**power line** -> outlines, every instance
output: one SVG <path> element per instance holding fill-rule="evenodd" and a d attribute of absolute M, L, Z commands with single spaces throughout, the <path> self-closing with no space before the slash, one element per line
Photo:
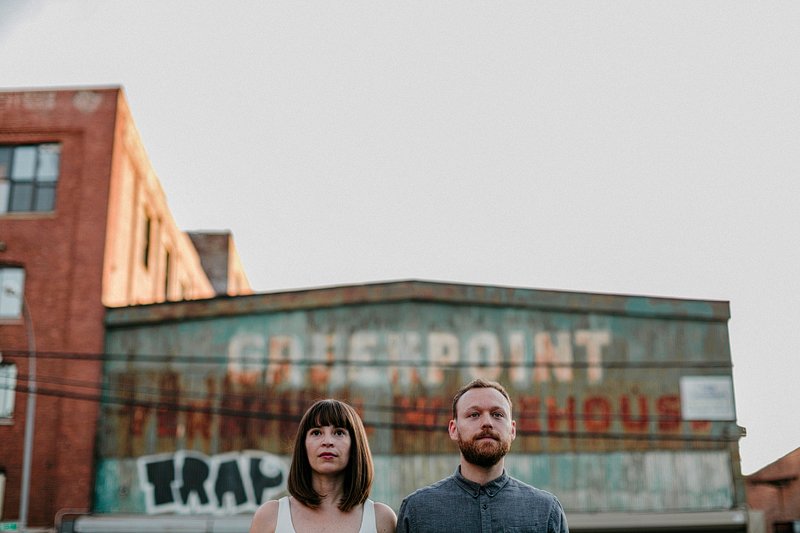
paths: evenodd
<path fill-rule="evenodd" d="M 518 368 L 563 368 L 586 369 L 621 369 L 642 370 L 666 368 L 679 368 L 696 369 L 701 368 L 732 369 L 733 365 L 730 361 L 697 361 L 678 359 L 667 359 L 655 361 L 607 361 L 597 362 L 575 361 L 537 361 L 533 360 L 488 362 L 461 361 L 448 363 L 423 359 L 377 359 L 365 360 L 344 358 L 334 361 L 308 357 L 296 358 L 285 357 L 277 358 L 264 357 L 257 359 L 249 357 L 233 358 L 226 355 L 152 354 L 88 353 L 51 351 L 47 352 L 37 351 L 36 356 L 39 360 L 56 359 L 107 362 L 122 361 L 132 364 L 162 363 L 201 364 L 214 364 L 226 366 L 232 363 L 243 363 L 249 366 L 287 365 L 329 367 L 341 366 L 348 367 L 372 367 L 377 366 L 435 368 L 447 369 L 481 367 Z M 26 358 L 31 355 L 26 350 L 3 350 L 4 357 L 15 357 Z"/>
<path fill-rule="evenodd" d="M 89 389 L 90 391 L 103 393 L 112 392 L 126 401 L 148 401 L 147 396 L 162 397 L 176 397 L 186 401 L 198 401 L 214 403 L 220 403 L 223 393 L 226 400 L 251 401 L 260 390 L 249 393 L 221 392 L 213 397 L 200 391 L 173 390 L 153 387 L 128 387 L 91 381 L 69 379 L 58 376 L 38 375 L 37 384 L 56 385 Z M 675 422 L 675 415 L 626 414 L 614 412 L 608 412 L 601 414 L 587 414 L 574 409 L 568 414 L 564 412 L 566 407 L 559 408 L 556 413 L 552 413 L 546 402 L 542 402 L 534 416 L 517 407 L 518 419 L 539 419 L 543 411 L 548 420 L 574 420 L 591 421 L 603 419 L 618 420 L 643 420 L 661 422 Z M 408 413 L 446 415 L 450 416 L 452 409 L 449 397 L 441 396 L 434 399 L 448 400 L 440 407 L 429 407 L 425 405 L 390 405 L 370 404 L 371 411 L 399 413 L 404 414 Z M 279 399 L 283 403 L 288 403 L 290 407 L 306 408 L 308 403 L 302 399 Z M 18 381 L 29 382 L 28 376 L 21 374 L 16 377 Z M 0 385 L 0 389 L 10 389 Z M 536 400 L 542 400 L 537 395 Z M 425 400 L 430 397 L 420 397 Z"/>
<path fill-rule="evenodd" d="M 188 412 L 256 420 L 279 421 L 298 423 L 303 413 L 285 413 L 266 411 L 255 411 L 222 405 L 218 406 L 200 405 L 161 400 L 145 400 L 111 396 L 97 393 L 93 394 L 72 392 L 37 387 L 37 394 L 51 397 L 104 404 L 121 405 L 127 407 L 141 407 L 158 411 L 167 411 Z M 628 440 L 657 442 L 712 443 L 722 443 L 737 442 L 738 436 L 693 435 L 657 433 L 622 433 L 534 430 L 518 429 L 517 435 L 533 437 L 602 440 Z M 387 422 L 368 418 L 364 420 L 365 427 L 406 431 L 440 432 L 445 430 L 444 425 Z M 15 388 L 17 392 L 29 393 L 29 387 L 17 383 Z"/>

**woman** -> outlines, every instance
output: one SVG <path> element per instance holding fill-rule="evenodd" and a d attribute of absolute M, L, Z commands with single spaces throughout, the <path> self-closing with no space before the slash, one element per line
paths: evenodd
<path fill-rule="evenodd" d="M 374 473 L 372 458 L 365 430 L 361 419 L 352 407 L 338 400 L 329 399 L 316 402 L 304 414 L 297 431 L 287 485 L 290 496 L 266 502 L 255 512 L 249 533 L 306 533 L 327 531 L 361 533 L 394 533 L 396 524 L 396 515 L 389 506 L 368 499 Z"/>

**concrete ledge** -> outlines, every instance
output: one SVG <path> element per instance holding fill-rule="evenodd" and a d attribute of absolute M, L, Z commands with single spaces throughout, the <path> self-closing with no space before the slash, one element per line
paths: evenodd
<path fill-rule="evenodd" d="M 736 530 L 747 531 L 747 512 L 743 510 L 725 511 L 657 513 L 634 512 L 584 513 L 567 513 L 567 520 L 571 531 L 606 531 L 654 529 L 667 531 L 672 530 L 678 531 L 688 528 L 731 531 Z"/>

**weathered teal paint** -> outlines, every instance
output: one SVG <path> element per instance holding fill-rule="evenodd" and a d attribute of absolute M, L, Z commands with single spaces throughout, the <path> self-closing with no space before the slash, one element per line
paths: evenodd
<path fill-rule="evenodd" d="M 678 509 L 678 503 L 689 510 L 726 509 L 743 505 L 738 468 L 738 430 L 734 420 L 702 422 L 681 421 L 679 379 L 683 376 L 731 376 L 727 303 L 414 282 L 397 282 L 108 310 L 105 376 L 108 386 L 98 442 L 101 461 L 130 467 L 140 457 L 191 449 L 210 455 L 254 449 L 286 455 L 298 417 L 314 398 L 329 396 L 348 398 L 359 410 L 369 430 L 372 450 L 387 468 L 374 488 L 375 498 L 398 504 L 403 494 L 425 483 L 432 473 L 446 475 L 454 469 L 454 447 L 445 434 L 452 394 L 460 385 L 478 375 L 502 381 L 514 399 L 518 434 L 508 465 L 520 468 L 520 478 L 555 491 L 572 511 Z M 123 502 L 109 495 L 117 489 L 98 472 L 98 502 L 108 502 L 103 511 L 143 510 L 129 499 Z M 708 468 L 719 475 L 694 476 Z"/>
<path fill-rule="evenodd" d="M 724 452 L 569 454 L 518 454 L 513 452 L 507 457 L 506 466 L 512 475 L 557 494 L 567 509 L 577 512 L 656 511 L 662 512 L 691 510 L 698 511 L 732 508 L 735 502 L 733 482 Z M 371 496 L 398 509 L 403 496 L 423 484 L 431 483 L 452 473 L 459 459 L 456 454 L 395 456 L 374 455 L 376 474 Z M 99 462 L 96 513 L 145 513 L 144 496 L 137 478 L 136 459 L 113 459 Z M 291 458 L 284 456 L 287 467 Z"/>
<path fill-rule="evenodd" d="M 94 497 L 94 507 L 99 512 L 108 512 L 112 511 L 141 513 L 145 510 L 144 497 L 138 483 L 138 475 L 134 461 L 106 460 L 101 459 L 96 464 L 96 479 Z"/>

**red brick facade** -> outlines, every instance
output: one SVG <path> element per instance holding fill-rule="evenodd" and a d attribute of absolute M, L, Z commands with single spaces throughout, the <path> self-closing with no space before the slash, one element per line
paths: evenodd
<path fill-rule="evenodd" d="M 30 331 L 23 318 L 0 319 L 0 349 L 4 363 L 15 363 L 18 373 L 13 417 L 0 420 L 0 469 L 6 470 L 7 482 L 0 521 L 18 519 L 22 465 L 29 349 L 36 345 L 38 388 L 28 524 L 51 525 L 58 510 L 91 508 L 94 448 L 101 379 L 105 307 L 214 296 L 212 286 L 188 237 L 176 227 L 158 181 L 146 157 L 120 88 L 102 89 L 0 92 L 0 146 L 59 142 L 61 149 L 54 210 L 47 212 L 0 212 L 0 265 L 25 268 L 24 296 L 33 327 Z"/>
<path fill-rule="evenodd" d="M 752 509 L 763 512 L 765 517 L 765 527 L 767 532 L 797 531 L 795 523 L 800 526 L 800 447 L 792 452 L 745 478 L 746 492 L 748 506 Z"/>

